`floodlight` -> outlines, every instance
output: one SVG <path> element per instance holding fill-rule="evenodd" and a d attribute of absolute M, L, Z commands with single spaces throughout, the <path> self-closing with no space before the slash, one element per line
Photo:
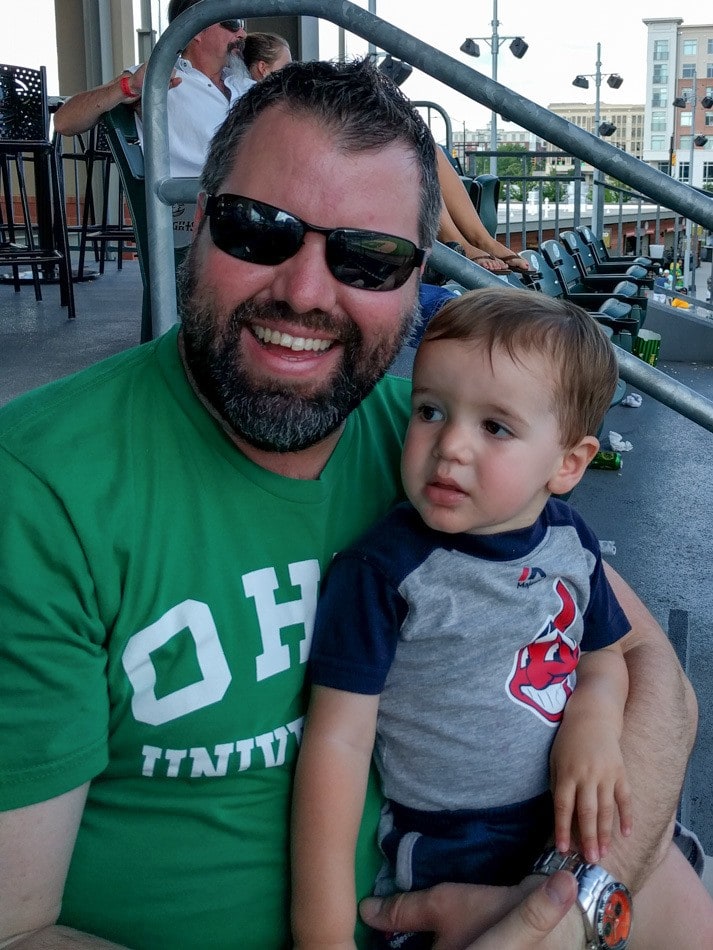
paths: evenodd
<path fill-rule="evenodd" d="M 466 38 L 460 47 L 460 50 L 468 55 L 475 57 L 480 57 L 480 48 L 478 43 L 472 38 Z"/>
<path fill-rule="evenodd" d="M 607 122 L 602 122 L 599 127 L 598 131 L 600 136 L 605 137 L 609 137 L 613 135 L 616 131 L 617 127 L 613 123 Z"/>
<path fill-rule="evenodd" d="M 523 58 L 529 47 L 522 37 L 515 37 L 510 44 L 509 48 L 514 56 L 519 59 Z"/>
<path fill-rule="evenodd" d="M 707 96 L 700 100 L 703 107 L 707 109 L 713 107 L 713 97 Z"/>
<path fill-rule="evenodd" d="M 378 65 L 378 70 L 388 77 L 399 87 L 412 73 L 413 67 L 409 64 L 393 57 L 389 54 L 386 54 Z"/>
<path fill-rule="evenodd" d="M 581 75 L 577 75 L 573 81 L 572 80 L 572 85 L 578 88 L 587 89 L 589 88 L 589 84 L 588 80 L 585 76 Z"/>
<path fill-rule="evenodd" d="M 623 82 L 623 78 L 618 74 L 614 73 L 610 74 L 607 80 L 607 84 L 613 89 L 617 89 L 621 86 Z"/>
<path fill-rule="evenodd" d="M 674 107 L 679 108 L 686 108 L 689 104 L 687 98 L 680 96 L 673 99 L 672 103 Z"/>
<path fill-rule="evenodd" d="M 707 136 L 703 135 L 699 135 L 694 138 L 694 145 L 698 147 L 703 147 L 707 144 L 708 140 Z"/>

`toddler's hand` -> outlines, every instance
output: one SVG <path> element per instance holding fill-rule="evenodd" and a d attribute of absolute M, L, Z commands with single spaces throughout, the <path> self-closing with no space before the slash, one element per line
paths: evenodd
<path fill-rule="evenodd" d="M 554 742 L 551 755 L 551 775 L 554 798 L 555 824 L 555 846 L 562 852 L 570 850 L 573 820 L 578 826 L 580 849 L 589 863 L 598 863 L 608 852 L 617 809 L 621 834 L 627 837 L 631 832 L 632 817 L 631 794 L 618 739 L 605 731 L 594 729 L 584 737 L 581 730 L 569 730 L 561 728 Z"/>

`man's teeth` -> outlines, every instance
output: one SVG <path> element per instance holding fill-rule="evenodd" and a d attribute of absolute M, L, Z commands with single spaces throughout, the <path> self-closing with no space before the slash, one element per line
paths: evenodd
<path fill-rule="evenodd" d="M 327 350 L 332 344 L 333 341 L 322 339 L 299 337 L 266 328 L 259 326 L 254 326 L 253 329 L 255 336 L 264 343 L 269 343 L 288 348 L 294 351 L 312 351 L 319 352 Z"/>

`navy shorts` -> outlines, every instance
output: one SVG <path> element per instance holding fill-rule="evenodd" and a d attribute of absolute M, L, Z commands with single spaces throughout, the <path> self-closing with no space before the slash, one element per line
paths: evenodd
<path fill-rule="evenodd" d="M 390 801 L 383 807 L 378 834 L 378 841 L 386 862 L 377 882 L 377 893 L 381 896 L 387 893 L 427 888 L 443 881 L 503 885 L 517 884 L 530 870 L 535 860 L 546 846 L 553 830 L 553 803 L 549 791 L 537 797 L 520 803 L 483 809 L 436 812 L 416 810 Z"/>

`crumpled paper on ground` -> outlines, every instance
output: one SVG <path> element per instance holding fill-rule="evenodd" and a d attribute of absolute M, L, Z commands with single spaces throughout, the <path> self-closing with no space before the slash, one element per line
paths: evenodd
<path fill-rule="evenodd" d="M 635 393 L 629 393 L 626 397 L 622 399 L 620 405 L 626 407 L 639 408 L 642 404 L 642 395 Z"/>
<path fill-rule="evenodd" d="M 609 435 L 610 446 L 613 451 L 622 452 L 631 451 L 633 447 L 632 443 L 623 439 L 622 434 L 610 430 Z"/>

